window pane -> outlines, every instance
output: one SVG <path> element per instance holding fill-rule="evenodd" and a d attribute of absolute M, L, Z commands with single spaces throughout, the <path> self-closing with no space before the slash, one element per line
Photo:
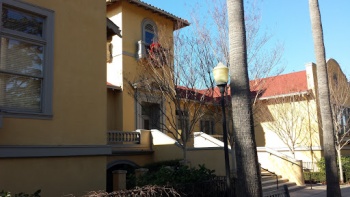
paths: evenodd
<path fill-rule="evenodd" d="M 3 7 L 2 12 L 2 21 L 3 27 L 13 30 L 19 31 L 25 33 L 42 37 L 43 35 L 43 28 L 44 18 L 30 14 L 31 13 L 26 13 L 22 11 L 16 10 L 11 8 Z"/>
<path fill-rule="evenodd" d="M 1 37 L 0 60 L 0 72 L 2 71 L 27 75 L 40 77 L 42 75 L 43 67 L 44 60 L 43 59 L 44 55 L 43 54 L 44 47 L 42 46 L 32 44 L 12 39 Z"/>
<path fill-rule="evenodd" d="M 23 109 L 28 111 L 37 112 L 41 111 L 40 105 L 41 107 L 41 83 L 42 85 L 41 79 L 35 78 L 12 75 L 0 73 L 0 107 L 2 108 L 19 109 Z"/>
<path fill-rule="evenodd" d="M 154 33 L 148 32 L 146 30 L 145 35 L 145 41 L 148 45 L 149 44 L 153 43 Z"/>
<path fill-rule="evenodd" d="M 147 31 L 154 32 L 154 27 L 150 24 L 146 24 L 145 29 Z"/>

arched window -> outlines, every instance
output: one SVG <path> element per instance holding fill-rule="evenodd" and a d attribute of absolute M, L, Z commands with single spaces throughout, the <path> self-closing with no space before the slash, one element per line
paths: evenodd
<path fill-rule="evenodd" d="M 148 50 L 150 49 L 150 45 L 154 42 L 157 42 L 157 35 L 156 37 L 157 32 L 157 28 L 155 24 L 152 20 L 148 19 L 144 19 L 142 22 L 141 26 L 142 32 L 142 40 L 139 40 L 138 43 L 138 52 L 137 56 L 139 60 L 140 59 L 146 57 L 148 54 Z"/>
<path fill-rule="evenodd" d="M 143 37 L 142 39 L 145 44 L 148 45 L 153 44 L 151 43 L 156 42 L 156 36 L 157 28 L 155 24 L 152 20 L 148 19 L 145 19 L 142 23 L 142 27 Z"/>

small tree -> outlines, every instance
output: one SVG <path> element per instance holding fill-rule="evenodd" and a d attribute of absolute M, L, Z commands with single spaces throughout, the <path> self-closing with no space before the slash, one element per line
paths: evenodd
<path fill-rule="evenodd" d="M 312 149 L 312 144 L 315 140 L 314 139 L 316 136 L 316 130 L 313 129 L 315 124 L 317 126 L 317 118 L 310 112 L 315 110 L 314 105 L 309 103 L 309 99 L 313 98 L 310 92 L 306 95 L 298 94 L 278 97 L 269 99 L 265 101 L 260 101 L 260 107 L 258 112 L 256 116 L 259 122 L 266 125 L 266 128 L 277 135 L 278 137 L 288 148 L 293 157 L 295 158 L 295 151 L 297 147 L 304 146 L 310 146 Z"/>
<path fill-rule="evenodd" d="M 346 77 L 343 72 L 339 69 L 332 69 L 329 75 L 329 86 L 331 98 L 332 111 L 334 128 L 335 140 L 336 149 L 338 158 L 338 164 L 340 176 L 340 182 L 343 183 L 344 181 L 342 164 L 341 157 L 341 151 L 343 147 L 349 144 L 350 140 L 350 85 Z"/>
<path fill-rule="evenodd" d="M 245 23 L 247 50 L 247 55 L 248 71 L 250 79 L 256 81 L 251 85 L 250 89 L 254 89 L 256 97 L 263 89 L 261 84 L 266 82 L 263 80 L 255 80 L 258 79 L 262 79 L 272 75 L 278 75 L 284 70 L 284 66 L 282 66 L 281 62 L 284 49 L 283 44 L 272 42 L 272 34 L 266 31 L 262 31 L 261 24 L 261 12 L 259 8 L 259 1 L 254 0 L 252 1 L 245 1 L 246 5 L 245 12 Z M 229 53 L 229 34 L 227 8 L 226 0 L 207 0 L 207 4 L 212 6 L 203 12 L 208 13 L 205 17 L 199 13 L 200 4 L 193 8 L 192 13 L 192 25 L 194 28 L 195 34 L 199 40 L 209 46 L 211 50 L 215 51 L 214 56 L 217 60 L 224 63 L 225 65 L 230 66 Z M 232 125 L 232 121 L 228 121 L 228 125 L 229 139 L 231 147 L 234 147 L 234 142 Z M 229 120 L 232 120 L 231 101 L 229 96 L 225 103 L 228 109 L 227 111 Z M 234 175 L 236 175 L 235 162 L 235 153 L 233 149 L 231 149 L 231 155 Z M 253 114 L 259 106 L 255 105 L 258 97 L 253 98 Z M 208 72 L 216 65 L 206 64 Z M 220 116 L 214 120 L 221 120 L 221 113 L 214 113 Z"/>
<path fill-rule="evenodd" d="M 128 81 L 132 88 L 131 94 L 136 95 L 135 98 L 140 104 L 141 102 L 162 103 L 156 106 L 159 110 L 150 122 L 159 125 L 160 129 L 173 136 L 182 147 L 184 160 L 187 160 L 187 143 L 190 139 L 195 129 L 197 124 L 205 114 L 217 108 L 211 102 L 214 94 L 213 87 L 213 83 L 211 75 L 211 71 L 207 65 L 215 65 L 215 58 L 213 58 L 213 52 L 208 45 L 199 41 L 196 37 L 192 37 L 179 31 L 175 32 L 173 37 L 167 37 L 167 33 L 166 29 L 159 28 L 157 35 L 157 42 L 154 42 L 147 51 L 147 56 L 139 60 L 139 72 L 135 81 Z M 159 121 L 159 117 L 163 117 L 163 121 Z M 151 124 L 151 127 L 156 128 L 156 126 Z"/>

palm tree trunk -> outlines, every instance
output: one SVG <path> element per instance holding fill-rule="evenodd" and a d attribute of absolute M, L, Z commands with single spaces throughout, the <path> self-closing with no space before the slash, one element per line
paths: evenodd
<path fill-rule="evenodd" d="M 233 125 L 233 129 L 235 144 L 237 167 L 237 174 L 238 178 L 235 181 L 236 185 L 235 186 L 236 196 L 244 196 L 255 197 L 262 196 L 262 192 L 260 172 L 257 155 L 256 144 L 254 134 L 254 128 L 250 95 L 248 72 L 247 57 L 246 34 L 245 29 L 243 0 L 227 0 L 229 31 L 230 64 L 230 81 Z"/>
<path fill-rule="evenodd" d="M 323 133 L 323 145 L 326 169 L 327 193 L 327 197 L 334 197 L 341 196 L 338 174 L 337 172 L 336 159 L 335 145 L 334 130 L 331 107 L 330 106 L 330 96 L 329 92 L 327 70 L 325 56 L 325 50 L 323 38 L 323 33 L 320 12 L 319 7 L 318 0 L 309 0 L 309 4 L 310 14 L 314 44 L 314 48 L 316 60 L 317 68 L 318 91 L 318 95 L 321 117 L 321 121 Z"/>

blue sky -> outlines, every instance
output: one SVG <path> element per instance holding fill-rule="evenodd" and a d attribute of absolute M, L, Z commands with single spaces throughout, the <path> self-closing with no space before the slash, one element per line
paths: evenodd
<path fill-rule="evenodd" d="M 260 3 L 260 8 L 262 16 L 262 28 L 273 35 L 273 41 L 280 42 L 284 44 L 283 62 L 286 67 L 285 73 L 296 71 L 305 70 L 305 63 L 315 62 L 315 57 L 314 52 L 308 4 L 308 0 L 258 0 Z M 334 58 L 340 65 L 347 77 L 350 78 L 350 0 L 319 0 L 324 34 L 324 39 L 326 51 L 326 58 Z M 179 17 L 190 20 L 190 12 L 195 6 L 197 2 L 200 2 L 200 6 L 206 7 L 208 5 L 206 0 L 142 0 L 145 2 L 157 7 L 165 10 Z"/>

